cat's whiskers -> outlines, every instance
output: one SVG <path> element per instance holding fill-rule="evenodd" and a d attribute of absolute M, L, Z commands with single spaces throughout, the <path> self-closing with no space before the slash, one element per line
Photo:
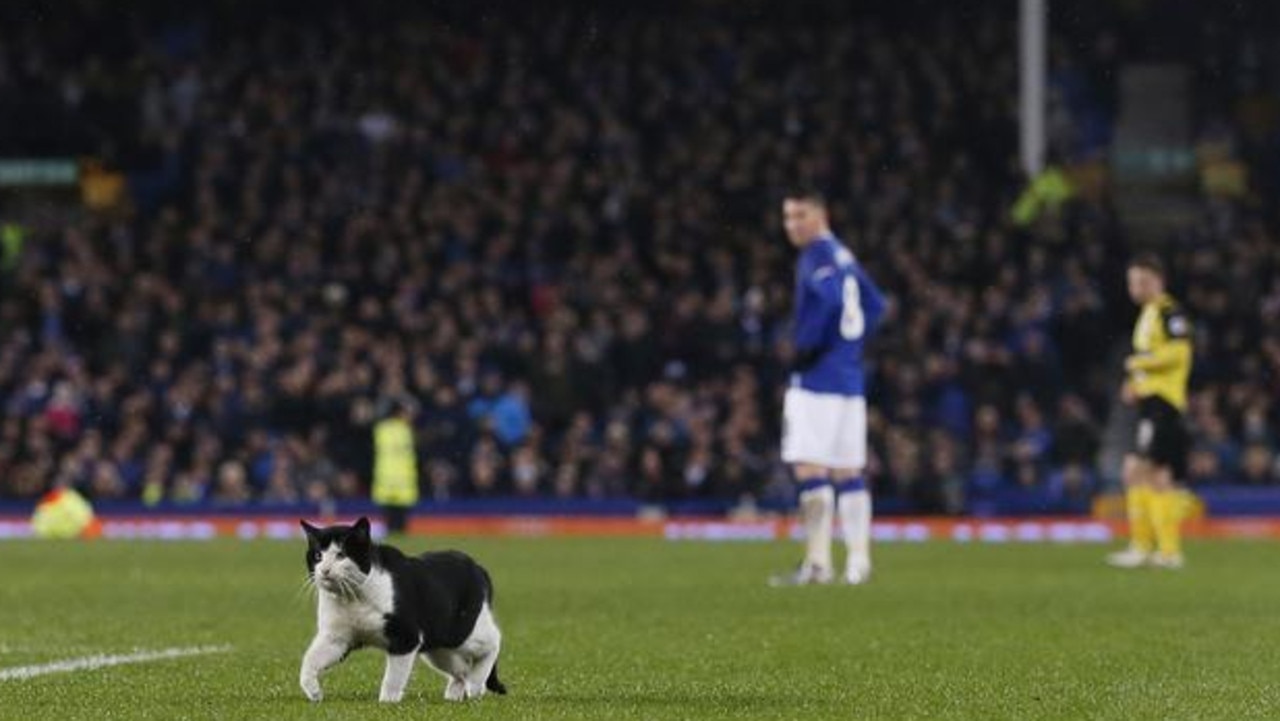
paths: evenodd
<path fill-rule="evenodd" d="M 345 576 L 341 578 L 341 582 L 345 597 L 353 600 L 359 598 L 359 587 L 353 579 Z"/>
<path fill-rule="evenodd" d="M 309 574 L 305 574 L 296 592 L 295 596 L 313 596 L 318 591 L 313 577 Z"/>
<path fill-rule="evenodd" d="M 348 577 L 340 575 L 327 577 L 325 584 L 318 583 L 312 576 L 307 579 L 312 592 L 326 592 L 345 600 L 353 600 L 359 597 L 358 588 Z"/>

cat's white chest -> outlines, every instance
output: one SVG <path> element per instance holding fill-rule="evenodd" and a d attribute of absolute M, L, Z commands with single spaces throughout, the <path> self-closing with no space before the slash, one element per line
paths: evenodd
<path fill-rule="evenodd" d="M 360 587 L 358 595 L 351 597 L 343 597 L 327 592 L 322 592 L 319 597 L 318 619 L 319 630 L 338 638 L 348 639 L 353 645 L 386 647 L 386 640 L 384 632 L 386 616 L 394 609 L 394 591 L 390 575 L 376 566 Z"/>

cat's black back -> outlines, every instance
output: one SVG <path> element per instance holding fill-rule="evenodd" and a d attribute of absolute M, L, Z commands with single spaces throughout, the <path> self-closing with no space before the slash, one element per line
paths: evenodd
<path fill-rule="evenodd" d="M 376 545 L 375 560 L 391 577 L 395 595 L 394 609 L 386 618 L 386 634 L 393 653 L 406 651 L 417 646 L 420 637 L 422 649 L 456 648 L 469 637 L 485 603 L 492 605 L 493 591 L 491 579 L 486 571 L 468 555 L 458 551 L 428 552 L 415 557 L 408 556 L 392 546 Z"/>

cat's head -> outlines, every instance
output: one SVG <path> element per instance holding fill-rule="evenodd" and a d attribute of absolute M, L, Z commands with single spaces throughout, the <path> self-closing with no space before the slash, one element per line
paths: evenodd
<path fill-rule="evenodd" d="M 316 586 L 325 591 L 340 595 L 352 595 L 365 580 L 371 571 L 373 546 L 368 518 L 362 517 L 354 524 L 323 527 L 312 526 L 304 520 L 300 521 L 308 542 L 306 561 L 309 575 Z"/>

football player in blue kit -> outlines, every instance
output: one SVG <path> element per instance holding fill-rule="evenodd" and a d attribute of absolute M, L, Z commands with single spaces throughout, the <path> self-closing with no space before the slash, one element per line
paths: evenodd
<path fill-rule="evenodd" d="M 833 522 L 836 518 L 848 552 L 842 580 L 850 584 L 864 583 L 870 576 L 871 499 L 865 476 L 867 429 L 865 345 L 886 310 L 884 297 L 846 246 L 831 231 L 825 198 L 820 193 L 805 190 L 789 193 L 783 200 L 784 227 L 789 240 L 799 250 L 794 307 L 794 342 L 796 359 L 784 403 L 782 458 L 793 470 L 799 493 L 799 516 L 806 534 L 806 553 L 796 571 L 770 579 L 774 585 L 800 585 L 831 582 L 836 579 L 832 558 Z"/>

